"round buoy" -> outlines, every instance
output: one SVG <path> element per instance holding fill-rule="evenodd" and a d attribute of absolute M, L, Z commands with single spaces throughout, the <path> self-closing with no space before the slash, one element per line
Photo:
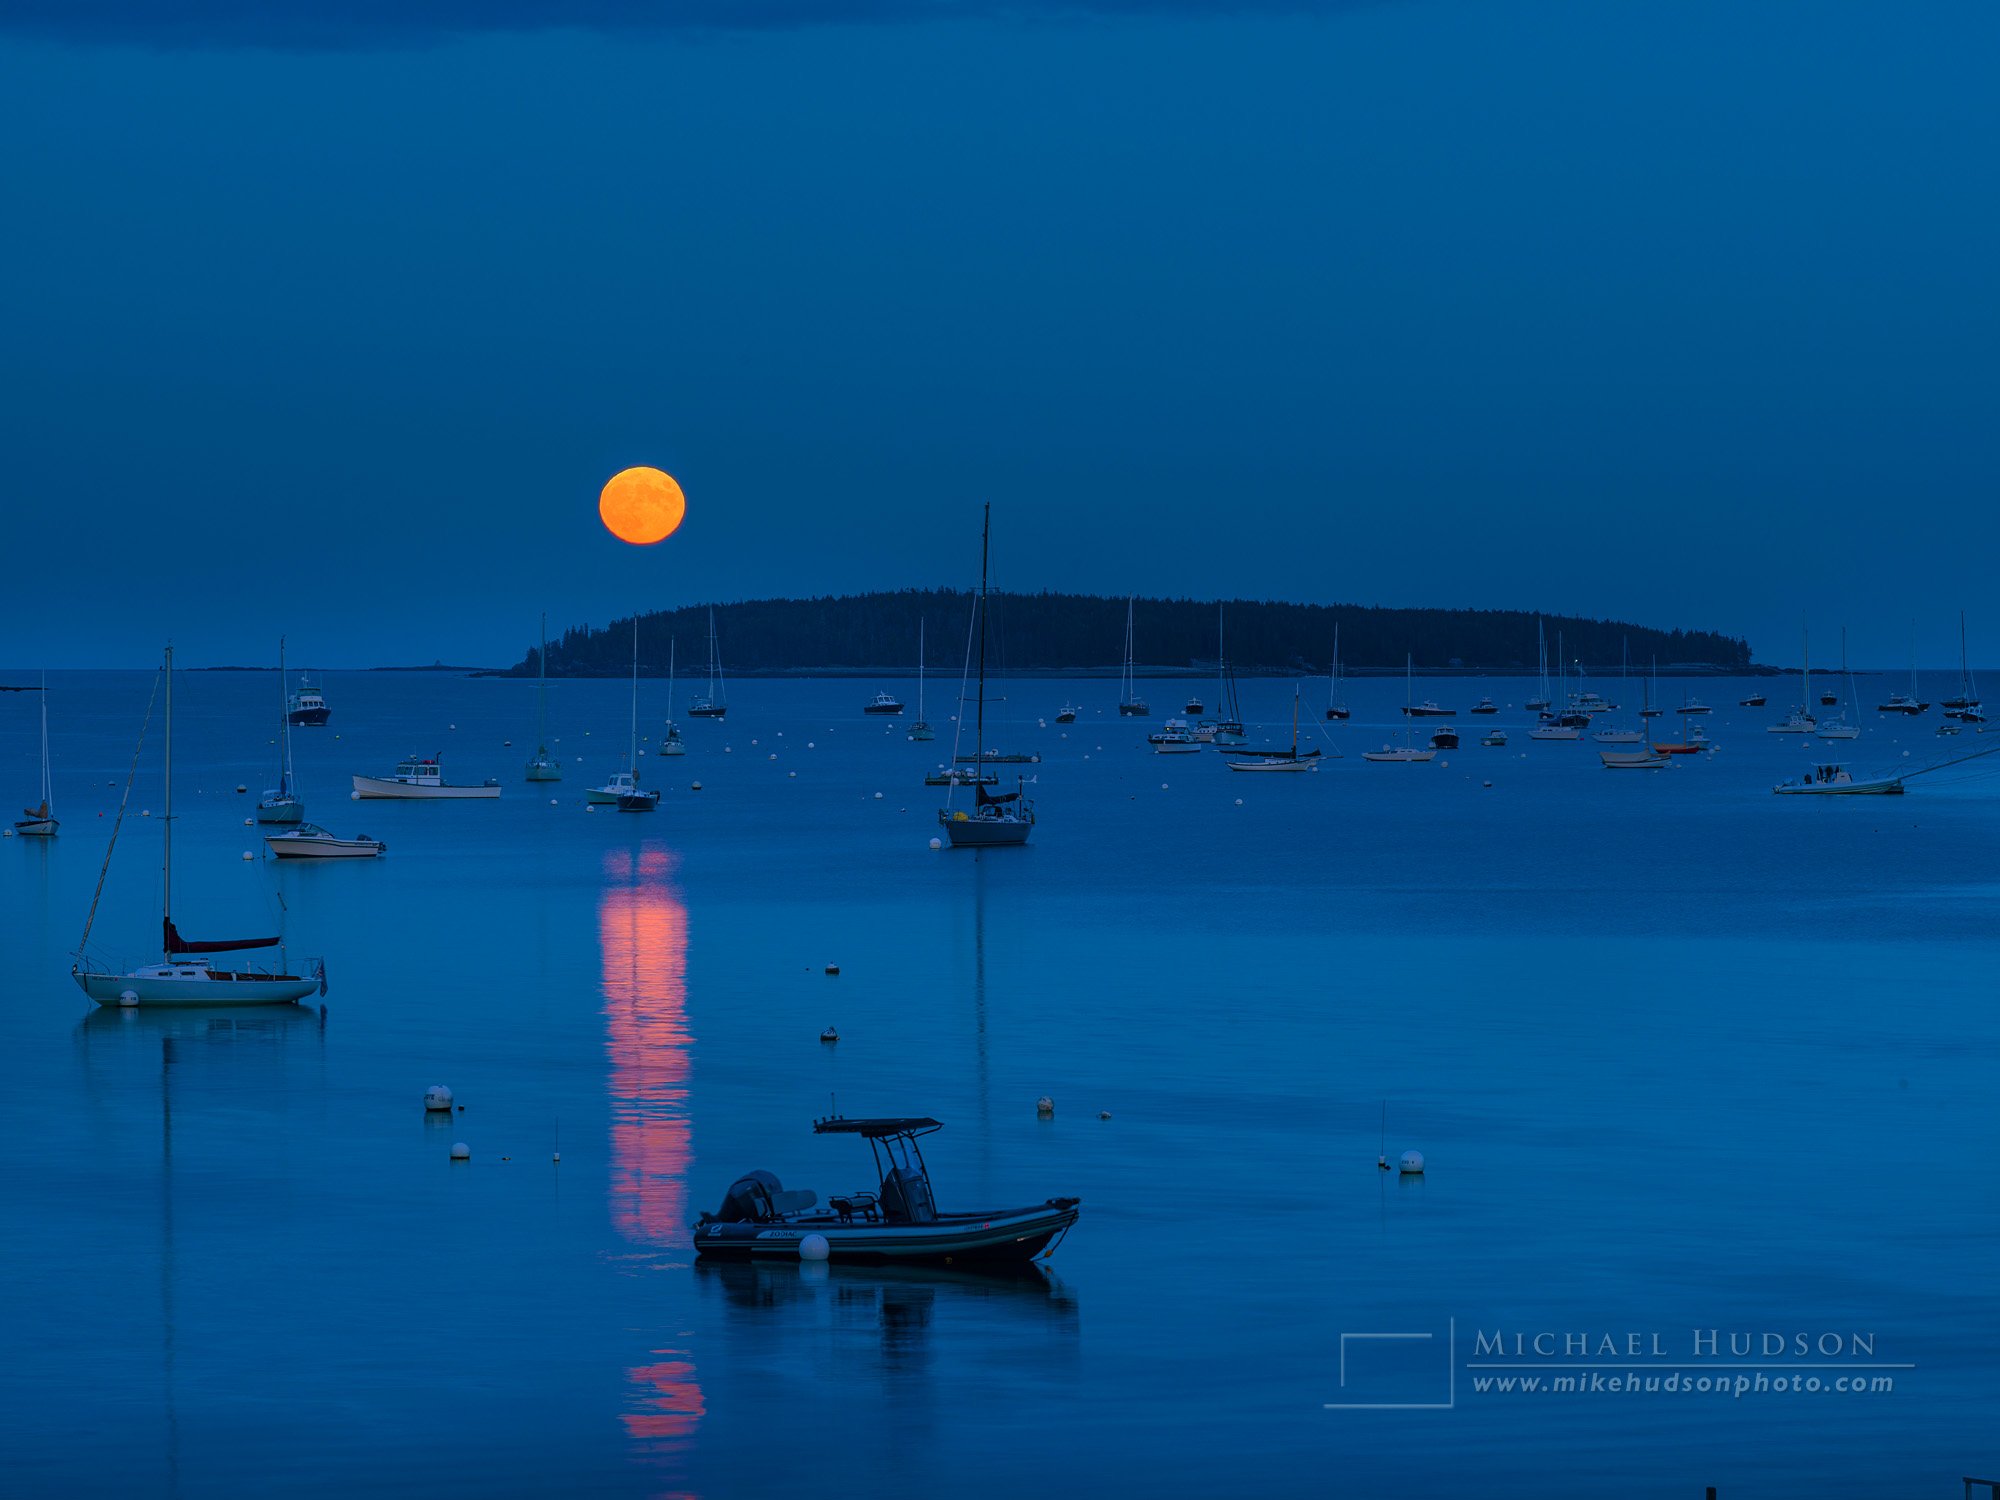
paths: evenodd
<path fill-rule="evenodd" d="M 1401 1175 L 1424 1175 L 1424 1158 L 1420 1151 L 1411 1150 L 1404 1153 L 1400 1159 L 1399 1168 Z"/>
<path fill-rule="evenodd" d="M 702 790 L 702 782 L 696 781 L 691 784 L 691 790 L 699 792 L 698 791 Z"/>
<path fill-rule="evenodd" d="M 251 861 L 254 857 L 253 853 L 246 849 L 242 854 L 243 861 Z"/>
<path fill-rule="evenodd" d="M 246 827 L 254 826 L 254 819 L 250 818 L 243 819 L 243 822 Z"/>
<path fill-rule="evenodd" d="M 1161 790 L 1168 790 L 1168 783 L 1161 783 Z"/>
<path fill-rule="evenodd" d="M 469 1161 L 471 1156 L 469 1145 L 463 1142 L 457 1142 L 452 1145 L 450 1152 L 450 1158 L 454 1161 Z"/>
<path fill-rule="evenodd" d="M 595 813 L 595 805 L 586 803 L 586 813 Z"/>
<path fill-rule="evenodd" d="M 937 837 L 932 837 L 929 842 L 929 848 L 934 851 L 942 849 L 942 840 Z"/>
<path fill-rule="evenodd" d="M 1243 804 L 1243 798 L 1237 798 L 1234 805 L 1241 807 Z"/>
<path fill-rule="evenodd" d="M 235 787 L 238 794 L 242 794 L 247 792 L 247 786 L 243 784 L 239 784 Z"/>
<path fill-rule="evenodd" d="M 1036 1108 L 1039 1116 L 1048 1117 L 1053 1115 L 1054 1111 L 1053 1097 L 1044 1095 L 1038 1099 Z"/>
<path fill-rule="evenodd" d="M 140 816 L 143 818 L 150 818 L 150 809 L 142 809 Z"/>
<path fill-rule="evenodd" d="M 812 749 L 816 748 L 815 742 L 809 741 L 808 744 L 808 749 Z"/>
<path fill-rule="evenodd" d="M 1100 1120 L 1109 1120 L 1113 1117 L 1108 1110 L 1102 1110 L 1099 1116 Z"/>
<path fill-rule="evenodd" d="M 350 800 L 358 801 L 361 800 L 361 794 L 357 791 L 350 791 Z"/>
<path fill-rule="evenodd" d="M 759 742 L 754 736 L 750 742 L 752 746 L 756 746 Z"/>
<path fill-rule="evenodd" d="M 733 747 L 725 745 L 725 753 L 733 753 Z"/>
<path fill-rule="evenodd" d="M 14 830 L 10 828 L 0 830 L 0 837 L 14 837 Z"/>
<path fill-rule="evenodd" d="M 551 798 L 550 803 L 551 806 L 559 805 L 559 799 Z"/>
<path fill-rule="evenodd" d="M 878 791 L 873 794 L 873 800 L 883 800 L 884 793 Z"/>
<path fill-rule="evenodd" d="M 796 779 L 796 771 L 788 771 L 788 779 Z"/>
<path fill-rule="evenodd" d="M 119 1003 L 122 1008 L 133 1008 L 138 1005 L 139 999 L 136 992 L 128 989 L 119 994 Z"/>
<path fill-rule="evenodd" d="M 1490 789 L 1494 784 L 1489 780 L 1487 780 L 1482 783 L 1483 787 Z"/>
<path fill-rule="evenodd" d="M 823 1262 L 829 1258 L 830 1246 L 826 1237 L 818 1233 L 811 1233 L 802 1238 L 799 1244 L 799 1254 L 802 1261 Z"/>
<path fill-rule="evenodd" d="M 836 1027 L 829 1026 L 822 1031 L 820 1038 L 823 1043 L 838 1043 L 839 1037 Z"/>
<path fill-rule="evenodd" d="M 424 1108 L 426 1112 L 451 1112 L 453 1108 L 453 1094 L 449 1087 L 442 1085 L 433 1085 L 428 1088 L 424 1096 Z"/>

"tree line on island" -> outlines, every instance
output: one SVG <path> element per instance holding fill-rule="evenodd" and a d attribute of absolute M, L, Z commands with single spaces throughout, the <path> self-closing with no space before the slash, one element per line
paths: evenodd
<path fill-rule="evenodd" d="M 1559 633 L 1564 656 L 1597 672 L 1616 667 L 1624 650 L 1638 671 L 1656 660 L 1661 671 L 1743 672 L 1752 668 L 1748 642 L 1722 634 L 1518 611 L 1301 604 L 1258 600 L 1222 600 L 1227 660 L 1242 674 L 1326 673 L 1339 626 L 1342 670 L 1360 675 L 1402 671 L 1409 652 L 1419 673 L 1534 673 L 1539 618 L 1554 672 Z M 973 595 L 965 590 L 911 590 L 833 597 L 747 601 L 712 605 L 724 671 L 748 675 L 826 672 L 914 673 L 922 623 L 929 671 L 954 671 L 963 663 Z M 1116 673 L 1123 658 L 1127 599 L 1068 593 L 994 593 L 991 597 L 988 671 L 1005 674 Z M 1140 674 L 1214 671 L 1217 660 L 1217 601 L 1140 597 L 1132 602 L 1135 657 Z M 706 670 L 710 605 L 693 605 L 638 615 L 640 668 L 648 676 L 665 674 L 672 641 L 681 673 L 692 678 Z M 603 627 L 573 626 L 548 642 L 548 674 L 559 677 L 616 677 L 631 671 L 632 621 L 629 616 Z M 538 665 L 533 645 L 505 675 L 533 676 Z"/>

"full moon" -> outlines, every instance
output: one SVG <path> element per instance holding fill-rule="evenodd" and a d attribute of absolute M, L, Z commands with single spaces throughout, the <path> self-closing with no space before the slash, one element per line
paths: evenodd
<path fill-rule="evenodd" d="M 686 503 L 680 485 L 669 475 L 655 467 L 632 467 L 613 475 L 600 492 L 599 512 L 602 522 L 613 535 L 632 545 L 649 545 L 661 541 L 676 530 L 684 518 Z"/>

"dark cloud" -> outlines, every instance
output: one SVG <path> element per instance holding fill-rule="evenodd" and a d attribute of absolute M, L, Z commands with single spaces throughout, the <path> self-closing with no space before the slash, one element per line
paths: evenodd
<path fill-rule="evenodd" d="M 1299 14 L 1353 9 L 1368 0 L 1064 0 L 0 0 L 0 31 L 83 44 L 138 44 L 172 48 L 255 47 L 344 50 L 423 46 L 465 36 L 565 30 L 638 34 L 756 32 L 824 26 L 976 19 L 1046 19 L 1131 16 L 1231 16 L 1250 11 Z"/>

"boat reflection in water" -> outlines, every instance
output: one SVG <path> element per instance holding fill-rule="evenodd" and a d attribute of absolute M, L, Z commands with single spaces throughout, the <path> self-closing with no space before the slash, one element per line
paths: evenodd
<path fill-rule="evenodd" d="M 946 1324 L 952 1343 L 987 1351 L 1028 1340 L 1041 1369 L 1052 1344 L 1074 1356 L 1079 1312 L 1074 1294 L 1053 1271 L 1039 1264 L 989 1273 L 931 1268 L 703 1260 L 694 1266 L 703 1293 L 720 1298 L 731 1318 L 761 1348 L 803 1337 L 818 1351 L 807 1359 L 828 1358 L 844 1375 L 828 1370 L 828 1378 L 850 1378 L 866 1359 L 858 1335 L 877 1345 L 876 1363 L 884 1373 L 903 1374 L 930 1361 L 933 1326 Z M 762 1327 L 766 1314 L 783 1314 L 781 1328 Z"/>
<path fill-rule="evenodd" d="M 625 1239 L 684 1260 L 688 1219 L 686 1179 L 691 1156 L 691 1128 L 687 1113 L 690 1035 L 686 1001 L 687 910 L 675 883 L 675 857 L 659 843 L 647 842 L 628 849 L 606 851 L 598 910 L 611 1129 L 608 1207 L 614 1229 Z M 630 1370 L 630 1405 L 621 1418 L 632 1439 L 649 1452 L 671 1455 L 691 1436 L 704 1414 L 704 1398 L 687 1348 L 659 1348 L 651 1362 Z"/>

